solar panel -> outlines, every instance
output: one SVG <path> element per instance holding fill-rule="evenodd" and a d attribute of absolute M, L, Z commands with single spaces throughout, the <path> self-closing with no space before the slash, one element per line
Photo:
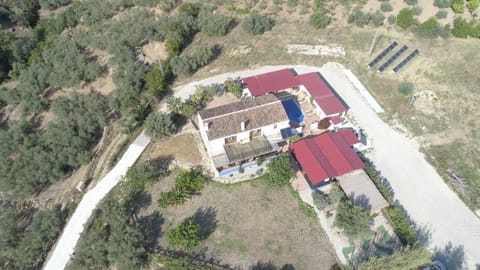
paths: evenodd
<path fill-rule="evenodd" d="M 409 48 L 407 47 L 409 46 L 405 45 L 398 51 L 389 59 L 377 70 L 381 72 L 382 72 L 390 65 L 402 54 Z"/>
<path fill-rule="evenodd" d="M 415 56 L 419 54 L 419 50 L 417 49 L 416 49 L 411 53 L 403 60 L 396 66 L 393 69 L 394 72 L 398 72 L 401 68 L 410 62 Z"/>
<path fill-rule="evenodd" d="M 377 63 L 386 55 L 393 49 L 398 45 L 397 41 L 395 41 L 383 51 L 373 60 L 368 64 L 370 68 L 371 67 L 372 67 Z"/>

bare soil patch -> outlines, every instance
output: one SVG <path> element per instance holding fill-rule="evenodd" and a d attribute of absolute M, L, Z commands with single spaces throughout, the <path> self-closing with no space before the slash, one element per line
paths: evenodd
<path fill-rule="evenodd" d="M 142 47 L 142 50 L 145 55 L 145 62 L 149 64 L 152 64 L 158 60 L 162 59 L 166 59 L 168 55 L 168 53 L 165 47 L 163 42 L 151 42 Z"/>
<path fill-rule="evenodd" d="M 236 96 L 230 93 L 224 93 L 223 95 L 219 96 L 215 96 L 213 100 L 209 103 L 207 104 L 206 108 L 211 108 L 220 106 L 236 102 L 239 100 Z"/>
<path fill-rule="evenodd" d="M 168 230 L 190 217 L 199 209 L 209 209 L 211 215 L 207 217 L 211 221 L 213 231 L 197 250 L 206 250 L 207 255 L 221 260 L 221 263 L 248 269 L 260 261 L 265 262 L 269 261 L 278 266 L 291 264 L 297 269 L 329 269 L 336 261 L 335 254 L 329 242 L 317 221 L 306 216 L 300 209 L 297 201 L 288 188 L 274 189 L 257 180 L 233 185 L 224 185 L 216 183 L 210 183 L 202 190 L 202 194 L 194 197 L 184 205 L 160 210 L 163 221 L 159 243 L 162 247 L 167 245 L 165 235 Z M 152 200 L 155 204 L 159 191 L 165 191 L 173 185 L 174 176 L 170 176 L 155 185 L 151 190 Z M 147 215 L 159 210 L 155 205 L 151 205 L 141 215 Z"/>
<path fill-rule="evenodd" d="M 199 136 L 195 133 L 189 133 L 178 134 L 174 137 L 163 140 L 152 141 L 140 158 L 139 162 L 150 160 L 155 161 L 162 160 L 167 158 L 172 159 L 180 163 L 186 163 L 194 166 L 203 164 L 203 158 L 199 149 L 202 145 Z"/>

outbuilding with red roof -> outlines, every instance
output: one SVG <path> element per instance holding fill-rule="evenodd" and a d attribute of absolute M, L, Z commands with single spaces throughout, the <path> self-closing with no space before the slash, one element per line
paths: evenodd
<path fill-rule="evenodd" d="M 311 187 L 316 187 L 332 179 L 363 168 L 364 164 L 355 152 L 351 147 L 352 143 L 358 142 L 358 140 L 353 140 L 357 137 L 350 130 L 346 130 L 341 132 L 328 132 L 318 136 L 305 138 L 295 143 L 290 146 L 292 153 L 298 162 L 303 171 L 306 175 Z M 352 134 L 347 134 L 348 131 Z"/>

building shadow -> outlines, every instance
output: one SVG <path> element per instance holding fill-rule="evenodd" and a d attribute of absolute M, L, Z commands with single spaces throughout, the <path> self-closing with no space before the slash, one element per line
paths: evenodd
<path fill-rule="evenodd" d="M 199 236 L 201 240 L 205 240 L 215 231 L 218 226 L 217 213 L 217 209 L 213 207 L 204 207 L 197 209 L 195 213 L 185 221 L 193 220 L 192 221 L 200 225 Z"/>
<path fill-rule="evenodd" d="M 453 246 L 453 245 L 450 241 L 445 247 L 441 248 L 436 248 L 434 252 L 434 258 L 439 261 L 445 265 L 447 269 L 452 270 L 458 270 L 465 269 L 465 256 L 464 249 L 462 245 L 457 246 Z"/>

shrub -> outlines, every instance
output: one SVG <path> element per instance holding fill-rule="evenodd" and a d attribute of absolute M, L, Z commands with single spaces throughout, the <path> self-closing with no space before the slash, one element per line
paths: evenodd
<path fill-rule="evenodd" d="M 456 13 L 463 13 L 465 10 L 465 5 L 464 0 L 452 0 L 451 3 L 451 7 L 454 11 Z"/>
<path fill-rule="evenodd" d="M 309 21 L 312 26 L 317 29 L 325 28 L 330 22 L 330 17 L 323 11 L 321 11 L 319 10 L 310 15 Z"/>
<path fill-rule="evenodd" d="M 214 54 L 213 47 L 210 47 L 206 44 L 202 43 L 196 47 L 192 55 L 190 56 L 176 56 L 171 59 L 170 64 L 173 74 L 178 75 L 190 75 L 202 67 L 209 63 L 212 58 L 213 60 Z"/>
<path fill-rule="evenodd" d="M 328 195 L 322 192 L 317 190 L 318 191 L 313 192 L 313 194 L 312 194 L 315 206 L 320 210 L 322 210 L 326 208 L 328 206 L 332 204 L 330 199 Z"/>
<path fill-rule="evenodd" d="M 175 186 L 179 188 L 180 189 L 186 190 L 187 192 L 192 194 L 201 190 L 204 186 L 207 179 L 200 171 L 194 170 L 182 170 L 176 177 L 175 182 Z"/>
<path fill-rule="evenodd" d="M 417 4 L 418 2 L 418 0 L 404 0 L 404 2 L 411 6 L 413 6 Z"/>
<path fill-rule="evenodd" d="M 240 81 L 236 81 L 230 78 L 224 82 L 225 90 L 226 92 L 234 94 L 237 98 L 241 98 L 243 94 L 243 87 L 241 82 Z"/>
<path fill-rule="evenodd" d="M 389 24 L 391 25 L 396 24 L 397 16 L 395 15 L 389 15 L 389 17 L 387 19 Z"/>
<path fill-rule="evenodd" d="M 391 222 L 394 229 L 396 233 L 403 243 L 407 245 L 412 246 L 416 243 L 416 233 L 414 229 L 410 225 L 403 213 L 399 208 L 395 207 L 389 207 L 384 210 L 386 214 Z"/>
<path fill-rule="evenodd" d="M 375 185 L 384 198 L 390 203 L 393 201 L 393 193 L 384 183 L 382 179 L 377 173 L 374 168 L 369 165 L 368 165 L 363 169 Z"/>
<path fill-rule="evenodd" d="M 403 8 L 405 9 L 400 10 L 399 14 L 397 15 L 397 19 L 396 24 L 401 27 L 401 28 L 406 29 L 411 26 L 414 22 L 414 14 L 412 9 L 408 8 Z"/>
<path fill-rule="evenodd" d="M 52 10 L 65 5 L 69 4 L 72 1 L 70 0 L 40 0 L 38 1 L 42 9 L 48 9 Z"/>
<path fill-rule="evenodd" d="M 150 71 L 146 73 L 145 78 L 145 85 L 146 89 L 156 96 L 160 96 L 164 94 L 172 74 L 170 65 L 167 61 L 162 61 L 162 63 L 156 63 L 152 67 Z M 160 68 L 160 64 L 163 66 Z M 161 73 L 163 68 L 163 74 Z"/>
<path fill-rule="evenodd" d="M 357 26 L 362 27 L 370 23 L 371 19 L 371 14 L 367 12 L 366 13 L 362 12 L 359 8 L 357 8 L 349 15 L 348 20 L 349 23 L 355 23 Z"/>
<path fill-rule="evenodd" d="M 371 17 L 372 21 L 375 26 L 380 26 L 384 24 L 385 17 L 381 11 L 377 11 L 371 15 Z"/>
<path fill-rule="evenodd" d="M 409 95 L 413 93 L 414 89 L 414 84 L 410 82 L 403 82 L 399 84 L 398 89 L 399 93 L 400 93 L 404 95 Z"/>
<path fill-rule="evenodd" d="M 145 133 L 149 136 L 159 139 L 165 138 L 170 136 L 174 134 L 176 129 L 175 125 L 170 114 L 157 112 L 153 112 L 145 119 Z"/>
<path fill-rule="evenodd" d="M 384 12 L 388 12 L 393 11 L 393 7 L 390 2 L 382 2 L 380 6 L 380 10 Z"/>
<path fill-rule="evenodd" d="M 431 17 L 426 21 L 419 25 L 415 30 L 416 34 L 420 37 L 427 38 L 435 38 L 439 36 L 442 30 L 440 25 L 436 19 L 435 17 Z"/>
<path fill-rule="evenodd" d="M 452 30 L 452 34 L 456 37 L 462 38 L 466 38 L 473 34 L 473 24 L 469 22 L 468 22 L 462 17 L 456 17 L 454 21 L 454 25 Z"/>
<path fill-rule="evenodd" d="M 423 9 L 423 8 L 417 5 L 418 6 L 414 6 L 412 9 L 412 10 L 414 14 L 414 15 L 418 16 L 422 13 Z"/>
<path fill-rule="evenodd" d="M 182 1 L 180 0 L 161 0 L 159 4 L 160 8 L 164 11 L 168 12 L 174 9 L 181 4 Z"/>
<path fill-rule="evenodd" d="M 262 165 L 264 163 L 265 159 L 262 157 L 258 157 L 256 162 L 258 166 Z"/>
<path fill-rule="evenodd" d="M 337 210 L 334 226 L 338 227 L 342 229 L 346 236 L 357 238 L 361 238 L 365 236 L 371 232 L 370 227 L 372 220 L 369 214 L 365 209 L 360 206 L 354 205 L 349 201 L 343 201 Z"/>
<path fill-rule="evenodd" d="M 200 225 L 196 223 L 189 219 L 188 221 L 181 224 L 167 232 L 167 240 L 168 244 L 174 247 L 182 249 L 186 251 L 190 251 L 199 245 L 201 241 L 199 235 L 200 229 Z"/>
<path fill-rule="evenodd" d="M 219 14 L 202 14 L 199 18 L 199 24 L 201 31 L 211 36 L 223 36 L 227 34 L 233 21 L 230 17 Z"/>
<path fill-rule="evenodd" d="M 435 15 L 436 18 L 438 19 L 442 19 L 447 18 L 448 14 L 448 11 L 444 10 L 439 10 Z"/>
<path fill-rule="evenodd" d="M 451 7 L 451 3 L 450 0 L 434 0 L 434 6 L 438 7 L 439 8 L 447 8 Z"/>
<path fill-rule="evenodd" d="M 292 144 L 293 144 L 299 141 L 299 139 L 300 141 L 302 137 L 299 135 L 297 134 L 293 136 L 289 139 L 289 143 Z"/>
<path fill-rule="evenodd" d="M 245 169 L 241 166 L 240 166 L 238 171 L 241 175 L 242 174 L 245 172 Z"/>
<path fill-rule="evenodd" d="M 288 184 L 290 179 L 294 176 L 294 171 L 291 166 L 290 161 L 290 157 L 288 153 L 279 154 L 277 158 L 271 161 L 267 165 L 267 173 L 265 174 L 265 178 L 270 185 L 279 187 L 284 186 Z"/>
<path fill-rule="evenodd" d="M 478 10 L 478 8 L 480 4 L 479 5 L 479 0 L 468 0 L 467 4 L 467 8 L 472 12 L 476 10 L 477 8 Z"/>
<path fill-rule="evenodd" d="M 274 25 L 274 20 L 266 16 L 261 15 L 258 13 L 254 12 L 244 19 L 243 23 L 242 24 L 242 29 L 246 32 L 250 34 L 255 35 L 263 34 L 263 33 L 272 29 Z"/>

